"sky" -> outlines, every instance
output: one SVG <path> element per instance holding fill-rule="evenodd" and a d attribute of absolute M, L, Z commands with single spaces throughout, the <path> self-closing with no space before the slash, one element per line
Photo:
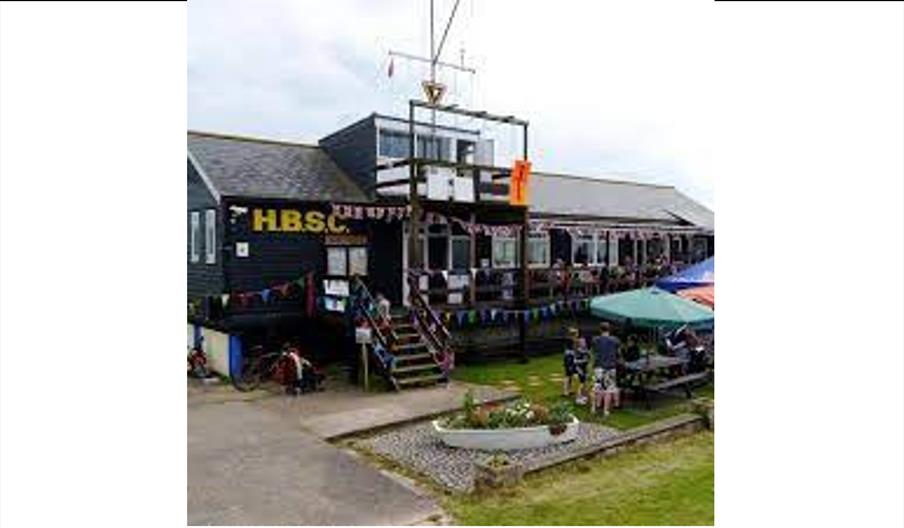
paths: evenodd
<path fill-rule="evenodd" d="M 717 72 L 710 58 L 712 1 L 657 2 L 461 0 L 440 59 L 476 68 L 476 76 L 440 68 L 437 78 L 449 87 L 444 102 L 503 115 L 513 115 L 530 121 L 529 153 L 535 170 L 672 185 L 701 203 L 713 209 L 715 176 L 709 161 L 712 127 L 707 121 L 707 104 Z M 429 0 L 254 0 L 193 0 L 188 3 L 188 123 L 189 129 L 312 142 L 374 111 L 405 116 L 409 98 L 421 98 L 420 81 L 430 76 L 427 65 L 395 58 L 392 78 L 388 77 L 389 49 L 429 56 Z M 435 31 L 437 43 L 456 0 L 434 0 Z M 488 127 L 480 130 L 497 138 L 500 156 L 520 137 L 512 130 Z M 497 158 L 497 164 L 508 165 L 511 160 Z"/>

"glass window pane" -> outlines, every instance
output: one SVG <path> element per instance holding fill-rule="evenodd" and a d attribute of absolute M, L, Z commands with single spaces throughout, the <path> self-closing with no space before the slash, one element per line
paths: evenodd
<path fill-rule="evenodd" d="M 515 267 L 517 259 L 517 248 L 516 239 L 512 238 L 495 238 L 493 242 L 493 267 Z"/>
<path fill-rule="evenodd" d="M 549 266 L 549 240 L 547 236 L 532 235 L 529 240 L 529 253 L 528 257 L 529 261 L 529 265 L 544 266 Z"/>
<path fill-rule="evenodd" d="M 470 240 L 466 238 L 454 238 L 452 241 L 452 261 L 451 265 L 452 269 L 470 269 Z"/>
<path fill-rule="evenodd" d="M 596 251 L 596 257 L 595 264 L 602 265 L 606 264 L 608 255 L 608 250 L 607 252 L 608 245 L 607 240 L 605 236 L 601 236 L 597 238 Z"/>
<path fill-rule="evenodd" d="M 380 135 L 379 154 L 382 156 L 398 158 L 404 158 L 408 157 L 409 144 L 408 135 L 404 133 L 384 130 L 380 130 Z"/>
<path fill-rule="evenodd" d="M 575 240 L 575 244 L 573 256 L 573 264 L 586 264 L 590 261 L 593 242 L 592 237 L 580 237 Z"/>

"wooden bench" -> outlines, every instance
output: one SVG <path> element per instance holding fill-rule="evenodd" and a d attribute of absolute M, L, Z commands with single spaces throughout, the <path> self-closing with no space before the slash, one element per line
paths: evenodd
<path fill-rule="evenodd" d="M 641 387 L 647 408 L 651 408 L 649 397 L 649 392 L 663 392 L 669 389 L 679 386 L 683 388 L 688 399 L 693 397 L 690 385 L 692 382 L 705 379 L 709 376 L 709 372 L 702 372 L 685 375 L 661 381 L 653 384 L 647 385 Z"/>

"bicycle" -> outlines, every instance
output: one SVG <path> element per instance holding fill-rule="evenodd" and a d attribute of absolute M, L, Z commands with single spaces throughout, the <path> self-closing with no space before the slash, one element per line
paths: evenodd
<path fill-rule="evenodd" d="M 266 352 L 263 346 L 258 345 L 251 348 L 248 355 L 243 358 L 242 364 L 239 374 L 232 377 L 232 383 L 235 389 L 241 392 L 255 391 L 265 381 L 276 381 L 283 385 L 285 366 L 284 362 L 288 360 L 283 351 L 271 352 Z"/>
<path fill-rule="evenodd" d="M 197 346 L 190 348 L 187 359 L 188 375 L 194 377 L 201 379 L 207 378 L 211 376 L 208 366 L 208 361 L 206 356 L 200 346 Z"/>

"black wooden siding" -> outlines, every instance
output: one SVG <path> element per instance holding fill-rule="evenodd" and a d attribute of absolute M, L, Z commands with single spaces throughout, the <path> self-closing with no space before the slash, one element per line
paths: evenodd
<path fill-rule="evenodd" d="M 377 161 L 377 136 L 374 118 L 371 116 L 320 140 L 319 144 L 323 149 L 343 171 L 351 177 L 356 184 L 370 197 L 375 196 L 372 187 L 377 178 L 372 170 Z"/>
<path fill-rule="evenodd" d="M 188 161 L 188 186 L 187 197 L 188 211 L 186 215 L 186 231 L 187 293 L 189 301 L 203 296 L 217 294 L 223 292 L 223 253 L 219 248 L 223 242 L 221 221 L 223 216 L 214 197 L 210 192 L 190 161 Z M 216 231 L 216 241 L 218 246 L 216 263 L 207 265 L 205 257 L 205 224 L 206 216 L 205 211 L 209 209 L 216 209 L 218 224 Z M 191 214 L 194 211 L 198 212 L 200 217 L 197 245 L 200 260 L 196 263 L 191 263 Z"/>
<path fill-rule="evenodd" d="M 373 222 L 370 227 L 370 247 L 368 256 L 369 274 L 367 282 L 373 294 L 380 291 L 395 305 L 402 304 L 403 288 L 403 267 L 402 228 L 400 222 L 383 223 Z"/>
<path fill-rule="evenodd" d="M 234 217 L 231 212 L 227 212 L 226 248 L 227 257 L 226 278 L 230 292 L 258 291 L 300 278 L 312 270 L 320 281 L 325 273 L 325 257 L 324 235 L 318 234 L 275 232 L 254 232 L 251 228 L 251 216 L 253 208 L 278 209 L 288 208 L 303 210 L 315 209 L 328 212 L 328 204 L 278 200 L 233 199 L 225 202 L 227 211 L 234 206 L 247 208 L 248 212 Z M 247 242 L 249 246 L 249 256 L 240 258 L 235 255 L 236 242 Z"/>

